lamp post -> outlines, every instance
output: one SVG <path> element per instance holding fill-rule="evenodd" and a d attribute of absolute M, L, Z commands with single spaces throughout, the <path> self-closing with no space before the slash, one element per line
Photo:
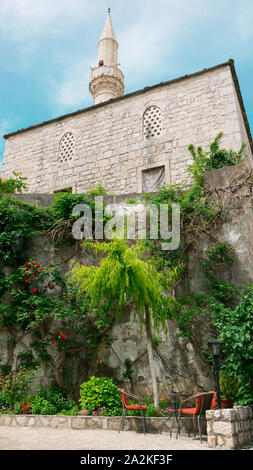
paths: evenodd
<path fill-rule="evenodd" d="M 207 343 L 210 352 L 213 358 L 214 362 L 214 366 L 213 366 L 215 381 L 216 383 L 217 401 L 218 408 L 221 409 L 220 388 L 219 381 L 220 361 L 221 351 L 224 344 L 224 342 L 215 338 Z"/>

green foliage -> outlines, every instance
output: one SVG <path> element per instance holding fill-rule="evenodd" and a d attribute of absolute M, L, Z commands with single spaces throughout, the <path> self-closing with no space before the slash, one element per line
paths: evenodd
<path fill-rule="evenodd" d="M 78 410 L 78 409 L 74 401 L 67 397 L 60 388 L 56 386 L 52 387 L 46 387 L 42 386 L 37 389 L 35 394 L 30 399 L 30 412 L 33 414 L 51 415 L 54 414 L 64 414 L 73 413 Z"/>
<path fill-rule="evenodd" d="M 121 404 L 120 394 L 117 389 L 117 385 L 113 381 L 112 379 L 105 377 L 96 377 L 92 376 L 89 381 L 84 382 L 80 387 L 80 401 L 81 409 L 86 410 L 91 413 L 101 407 L 112 408 L 119 408 Z"/>
<path fill-rule="evenodd" d="M 100 185 L 93 190 L 88 191 L 84 194 L 73 194 L 69 192 L 60 193 L 56 193 L 54 200 L 54 204 L 51 210 L 56 222 L 60 222 L 77 217 L 71 214 L 75 205 L 82 204 L 88 205 L 91 208 L 93 215 L 95 210 L 95 196 L 101 196 L 106 193 L 105 189 Z"/>
<path fill-rule="evenodd" d="M 29 260 L 15 271 L 5 276 L 4 281 L 4 286 L 8 288 L 9 301 L 7 306 L 3 296 L 0 305 L 0 325 L 5 326 L 17 323 L 25 330 L 32 328 L 54 315 L 60 307 L 63 313 L 68 309 L 64 298 L 58 298 L 54 293 L 58 288 L 65 289 L 65 283 L 61 276 L 58 268 L 52 267 L 45 267 L 33 260 Z M 0 280 L 0 289 L 1 287 L 1 278 Z"/>
<path fill-rule="evenodd" d="M 30 238 L 40 231 L 44 230 L 52 223 L 52 219 L 47 210 L 35 206 L 31 204 L 24 203 L 13 196 L 0 195 L 0 257 L 3 261 L 3 262 L 12 266 L 24 259 L 24 252 L 26 240 Z"/>
<path fill-rule="evenodd" d="M 238 152 L 232 150 L 220 149 L 219 146 L 219 142 L 224 133 L 220 132 L 216 137 L 214 141 L 210 145 L 210 152 L 203 152 L 202 147 L 195 148 L 191 143 L 188 148 L 192 156 L 194 162 L 188 168 L 189 172 L 193 178 L 194 182 L 198 185 L 202 186 L 204 173 L 207 171 L 237 164 L 243 162 L 243 152 L 245 148 L 245 144 L 243 144 Z"/>
<path fill-rule="evenodd" d="M 217 278 L 217 273 L 222 271 L 223 268 L 227 269 L 232 267 L 234 262 L 235 256 L 234 250 L 232 246 L 228 243 L 217 243 L 214 247 L 206 251 L 204 260 L 201 261 L 202 268 L 208 281 L 206 285 L 210 288 L 211 294 L 217 301 L 221 302 L 225 305 L 230 305 L 236 300 L 238 293 L 238 289 L 233 283 L 224 281 Z"/>
<path fill-rule="evenodd" d="M 211 305 L 211 309 L 212 321 L 219 334 L 219 338 L 225 342 L 225 349 L 226 361 L 223 367 L 224 371 L 228 372 L 238 379 L 239 385 L 237 397 L 237 404 L 253 404 L 253 344 L 252 340 L 253 336 L 253 317 L 252 313 L 253 307 L 253 287 L 245 287 L 241 293 L 239 302 L 236 306 L 226 308 L 221 304 L 215 303 Z"/>
<path fill-rule="evenodd" d="M 122 310 L 123 306 L 132 301 L 137 311 L 143 319 L 145 305 L 152 309 L 152 315 L 154 322 L 154 328 L 158 329 L 160 322 L 165 329 L 165 321 L 168 315 L 168 310 L 174 308 L 175 301 L 164 294 L 164 290 L 168 285 L 167 278 L 165 273 L 157 271 L 152 263 L 147 259 L 141 259 L 138 253 L 138 247 L 129 247 L 125 240 L 119 240 L 115 239 L 110 243 L 103 243 L 99 244 L 93 243 L 86 244 L 85 247 L 89 246 L 103 254 L 107 254 L 107 256 L 101 260 L 99 266 L 91 266 L 87 267 L 79 264 L 76 264 L 70 273 L 71 281 L 78 284 L 80 294 L 85 290 L 89 308 L 93 308 L 99 305 L 104 305 L 109 310 L 113 309 L 118 315 Z"/>
<path fill-rule="evenodd" d="M 19 364 L 20 368 L 29 369 L 33 369 L 39 367 L 39 362 L 35 359 L 32 348 L 22 353 L 19 353 L 17 357 L 18 357 Z"/>
<path fill-rule="evenodd" d="M 22 400 L 26 401 L 30 393 L 31 384 L 38 373 L 39 368 L 27 370 L 28 369 L 21 369 L 15 374 L 10 374 L 5 376 L 0 379 L 0 407 L 5 406 L 9 407 L 11 406 L 16 408 L 20 406 L 21 399 Z"/>
<path fill-rule="evenodd" d="M 130 358 L 126 358 L 124 362 L 124 364 L 126 369 L 124 373 L 122 375 L 121 380 L 131 380 L 133 372 L 134 372 L 131 368 L 132 364 L 132 360 Z"/>
<path fill-rule="evenodd" d="M 68 192 L 64 193 L 58 193 L 54 198 L 54 204 L 52 207 L 52 213 L 57 223 L 58 222 L 63 221 L 75 217 L 72 213 L 74 206 L 78 204 L 86 204 L 90 206 L 90 201 L 88 197 L 84 194 L 73 194 Z"/>
<path fill-rule="evenodd" d="M 28 185 L 26 182 L 27 178 L 26 177 L 22 177 L 21 174 L 22 173 L 12 172 L 14 176 L 9 178 L 10 179 L 4 180 L 0 177 L 0 194 L 3 193 L 9 193 L 22 192 L 22 190 L 26 190 L 28 189 Z"/>
<path fill-rule="evenodd" d="M 238 393 L 240 384 L 239 383 L 238 379 L 229 372 L 230 371 L 221 370 L 220 373 L 220 384 L 221 398 L 236 400 L 237 398 Z"/>

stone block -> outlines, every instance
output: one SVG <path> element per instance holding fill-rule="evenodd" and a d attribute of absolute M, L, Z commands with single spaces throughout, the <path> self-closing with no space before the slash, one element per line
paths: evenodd
<path fill-rule="evenodd" d="M 2 415 L 3 419 L 3 425 L 13 425 L 14 420 L 14 416 L 8 415 Z"/>
<path fill-rule="evenodd" d="M 15 420 L 18 426 L 26 427 L 28 424 L 29 420 L 29 416 L 25 415 L 24 416 L 20 415 L 16 415 L 16 419 Z"/>
<path fill-rule="evenodd" d="M 52 416 L 48 415 L 39 415 L 37 416 L 37 420 L 36 424 L 37 426 L 41 426 L 45 427 L 50 426 L 50 422 L 52 418 Z"/>
<path fill-rule="evenodd" d="M 213 422 L 213 432 L 217 434 L 222 434 L 220 435 L 228 436 L 232 435 L 232 430 L 231 423 L 229 422 L 217 421 L 217 420 Z"/>
<path fill-rule="evenodd" d="M 108 417 L 106 423 L 107 425 L 107 429 L 111 430 L 115 430 L 118 431 L 120 427 L 121 417 Z M 130 430 L 130 426 L 129 419 L 128 421 L 126 417 L 125 421 L 124 430 Z"/>
<path fill-rule="evenodd" d="M 209 447 L 216 447 L 217 441 L 217 436 L 215 435 L 209 435 L 208 433 L 208 440 L 207 438 L 208 446 Z"/>
<path fill-rule="evenodd" d="M 75 418 L 71 418 L 71 423 L 70 425 L 72 429 L 87 429 L 87 418 L 85 417 L 73 417 Z"/>
<path fill-rule="evenodd" d="M 37 421 L 35 417 L 33 416 L 32 416 L 28 418 L 28 423 L 26 424 L 30 427 L 37 425 Z"/>

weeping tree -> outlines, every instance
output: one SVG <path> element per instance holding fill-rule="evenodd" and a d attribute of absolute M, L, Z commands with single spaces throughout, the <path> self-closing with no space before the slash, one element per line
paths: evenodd
<path fill-rule="evenodd" d="M 173 296 L 168 293 L 171 281 L 177 277 L 179 269 L 177 267 L 168 274 L 157 271 L 151 260 L 144 256 L 139 244 L 130 247 L 125 240 L 115 239 L 111 242 L 105 243 L 87 242 L 85 243 L 98 253 L 102 254 L 98 266 L 86 266 L 76 263 L 70 273 L 70 282 L 76 283 L 79 287 L 80 296 L 83 296 L 85 308 L 93 309 L 98 306 L 106 306 L 114 314 L 116 321 L 122 312 L 123 308 L 131 304 L 134 308 L 135 314 L 145 328 L 146 334 L 148 357 L 153 389 L 154 405 L 158 406 L 159 402 L 157 382 L 154 365 L 152 342 L 152 331 L 158 331 L 161 325 L 166 332 L 166 321 L 172 312 L 177 308 L 177 304 Z"/>

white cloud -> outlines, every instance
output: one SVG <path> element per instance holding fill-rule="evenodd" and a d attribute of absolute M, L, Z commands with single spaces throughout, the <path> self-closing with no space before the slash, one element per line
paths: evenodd
<path fill-rule="evenodd" d="M 83 107 L 93 100 L 88 90 L 89 80 L 89 67 L 96 64 L 96 46 L 105 22 L 107 7 L 111 6 L 113 23 L 119 44 L 119 57 L 120 67 L 125 76 L 128 91 L 148 85 L 151 76 L 160 81 L 162 73 L 169 79 L 179 74 L 192 72 L 184 69 L 187 55 L 194 60 L 198 53 L 206 52 L 207 60 L 220 55 L 220 45 L 216 38 L 222 38 L 225 44 L 224 51 L 229 51 L 224 60 L 234 56 L 234 51 L 241 47 L 238 38 L 243 40 L 252 34 L 252 0 L 176 0 L 115 0 L 1 0 L 0 34 L 1 42 L 11 49 L 11 61 L 2 60 L 2 66 L 25 74 L 31 68 L 36 75 L 37 86 L 42 90 L 43 101 L 46 101 L 54 114 L 68 112 L 69 108 Z M 41 72 L 39 68 L 34 72 L 40 57 L 50 65 Z M 242 53 L 246 56 L 249 52 L 245 49 Z"/>
<path fill-rule="evenodd" d="M 70 109 L 74 110 L 85 107 L 87 102 L 91 97 L 88 87 L 89 77 L 89 72 L 90 64 L 89 59 L 86 58 L 72 64 L 64 70 L 62 77 L 60 79 L 48 81 L 47 86 L 47 90 L 44 88 L 44 93 L 48 95 L 48 101 L 53 110 L 54 115 L 62 114 L 66 112 Z"/>
<path fill-rule="evenodd" d="M 55 0 L 1 0 L 0 32 L 13 42 L 25 41 L 30 38 L 35 38 L 43 35 L 52 34 L 62 34 L 68 26 L 73 27 L 74 24 L 85 23 L 93 21 L 98 10 L 98 3 L 87 0 Z"/>

